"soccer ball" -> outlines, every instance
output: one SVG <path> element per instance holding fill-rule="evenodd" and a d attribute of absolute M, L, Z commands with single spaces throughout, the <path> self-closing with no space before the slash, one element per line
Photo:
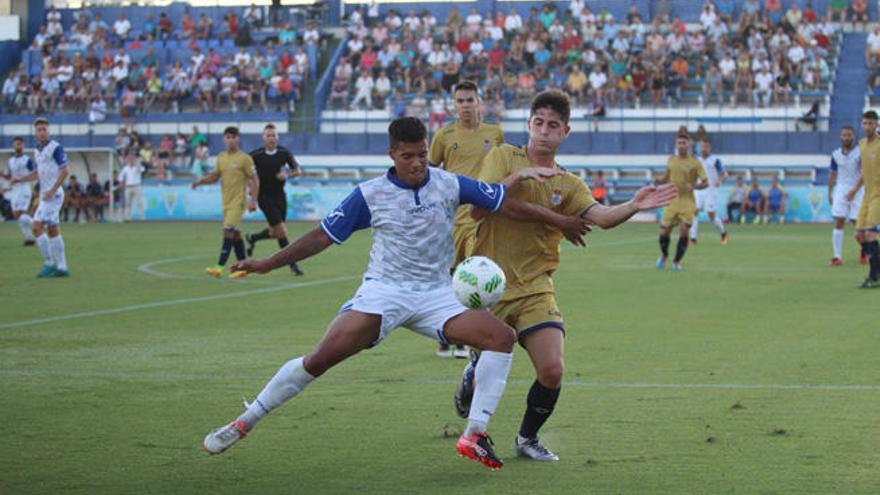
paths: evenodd
<path fill-rule="evenodd" d="M 506 285 L 506 280 L 503 270 L 491 259 L 481 256 L 473 256 L 462 261 L 456 268 L 453 274 L 452 285 L 453 291 L 460 302 L 465 306 L 472 309 L 479 309 L 491 307 L 501 299 Z"/>

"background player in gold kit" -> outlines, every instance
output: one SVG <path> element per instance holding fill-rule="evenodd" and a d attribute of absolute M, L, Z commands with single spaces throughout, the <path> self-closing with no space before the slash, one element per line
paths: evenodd
<path fill-rule="evenodd" d="M 859 149 L 862 175 L 856 184 L 847 194 L 847 200 L 852 201 L 862 186 L 864 186 L 864 195 L 856 224 L 857 236 L 862 244 L 869 263 L 869 275 L 859 287 L 864 288 L 880 288 L 880 244 L 877 239 L 877 235 L 880 230 L 880 139 L 877 135 L 878 115 L 875 111 L 869 110 L 862 115 L 862 128 L 865 135 L 859 142 Z"/>
<path fill-rule="evenodd" d="M 476 84 L 471 81 L 462 81 L 454 86 L 453 95 L 454 106 L 457 116 L 457 121 L 442 128 L 435 134 L 431 143 L 429 158 L 431 165 L 441 167 L 450 172 L 473 178 L 477 178 L 481 161 L 493 146 L 504 143 L 503 131 L 499 125 L 483 123 L 480 111 L 480 100 Z M 455 251 L 454 267 L 471 254 L 475 222 L 469 215 L 470 207 L 460 207 L 457 212 L 453 232 Z M 436 355 L 443 357 L 467 357 L 467 353 L 463 347 L 457 345 L 454 350 L 441 343 Z"/>
<path fill-rule="evenodd" d="M 667 159 L 667 168 L 664 176 L 657 180 L 656 184 L 664 184 L 670 182 L 675 185 L 678 195 L 664 210 L 661 222 L 659 241 L 661 254 L 656 263 L 658 269 L 664 269 L 668 256 L 668 251 L 671 231 L 676 225 L 680 226 L 676 254 L 672 264 L 672 269 L 677 271 L 682 269 L 680 263 L 688 247 L 688 237 L 691 224 L 694 220 L 696 205 L 694 190 L 707 188 L 708 184 L 707 175 L 701 163 L 689 153 L 690 147 L 690 137 L 685 133 L 679 133 L 676 138 L 676 154 Z"/>
<path fill-rule="evenodd" d="M 490 257 L 501 266 L 507 278 L 507 287 L 501 301 L 491 309 L 494 314 L 517 330 L 519 342 L 529 354 L 537 375 L 528 395 L 526 409 L 515 445 L 519 454 L 539 461 L 555 461 L 559 459 L 538 441 L 538 431 L 550 416 L 558 399 L 562 383 L 564 322 L 556 300 L 551 274 L 558 268 L 560 243 L 563 234 L 558 230 L 540 223 L 515 220 L 492 214 L 480 220 L 472 254 Z M 673 186 L 658 187 L 647 186 L 638 191 L 631 201 L 610 208 L 595 202 L 588 186 L 578 177 L 570 173 L 547 178 L 542 181 L 515 182 L 519 172 L 530 167 L 560 168 L 555 159 L 557 150 L 569 133 L 570 103 L 567 95 L 555 89 L 539 93 L 532 102 L 528 124 L 529 140 L 527 147 L 520 148 L 505 144 L 493 148 L 483 161 L 479 176 L 482 181 L 501 182 L 508 186 L 508 199 L 514 198 L 547 208 L 564 216 L 577 215 L 602 228 L 610 228 L 624 222 L 639 211 L 659 207 L 676 195 Z M 469 411 L 473 384 L 473 360 L 467 366 L 456 394 L 456 411 L 466 416 Z M 489 212 L 474 210 L 474 218 L 480 218 Z"/>
<path fill-rule="evenodd" d="M 237 261 L 245 259 L 245 248 L 240 232 L 241 222 L 246 206 L 248 211 L 255 211 L 259 185 L 252 157 L 239 148 L 240 136 L 237 128 L 230 126 L 224 130 L 223 138 L 226 150 L 217 156 L 215 170 L 203 178 L 193 181 L 192 188 L 196 189 L 199 185 L 216 183 L 220 179 L 221 185 L 223 218 L 223 242 L 219 259 L 217 265 L 206 269 L 207 273 L 215 277 L 222 276 L 223 267 L 228 259 L 231 249 L 234 248 Z M 235 277 L 242 276 L 244 272 L 231 274 Z M 247 199 L 247 188 L 250 193 L 250 200 Z"/>

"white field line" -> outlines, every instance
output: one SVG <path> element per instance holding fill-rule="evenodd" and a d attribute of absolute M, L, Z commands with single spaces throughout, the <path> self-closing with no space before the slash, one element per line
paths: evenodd
<path fill-rule="evenodd" d="M 0 368 L 0 376 L 79 378 L 145 381 L 208 381 L 225 382 L 231 380 L 264 380 L 270 375 L 248 374 L 187 373 L 94 371 L 6 369 Z M 565 381 L 565 386 L 600 389 L 708 389 L 731 390 L 758 390 L 859 391 L 880 392 L 880 385 L 844 385 L 822 384 L 811 385 L 795 384 L 783 384 L 681 383 L 630 383 L 573 381 Z M 420 385 L 450 385 L 458 383 L 459 379 L 416 379 L 400 377 L 322 377 L 321 381 L 345 383 L 400 383 Z M 511 379 L 507 383 L 517 385 L 530 385 L 533 379 Z"/>
<path fill-rule="evenodd" d="M 240 279 L 218 278 L 210 277 L 206 275 L 202 276 L 172 274 L 153 269 L 156 266 L 197 259 L 205 259 L 205 255 L 194 255 L 153 261 L 139 265 L 137 271 L 160 278 L 168 279 L 189 280 L 204 281 L 216 283 L 220 282 L 250 285 L 270 285 L 275 286 L 282 285 L 284 282 L 279 282 L 264 280 Z"/>
<path fill-rule="evenodd" d="M 189 304 L 233 298 L 244 296 L 276 292 L 294 288 L 316 286 L 357 279 L 361 276 L 342 276 L 327 279 L 304 282 L 292 283 L 271 287 L 205 296 L 183 298 L 111 308 L 100 310 L 74 313 L 44 318 L 4 323 L 0 323 L 0 330 L 76 319 L 108 315 L 161 307 Z"/>

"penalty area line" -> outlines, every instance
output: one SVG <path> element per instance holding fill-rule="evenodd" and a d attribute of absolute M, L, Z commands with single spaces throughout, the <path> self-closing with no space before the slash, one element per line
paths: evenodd
<path fill-rule="evenodd" d="M 100 310 L 73 313 L 51 317 L 5 323 L 0 323 L 0 330 L 77 319 L 116 314 L 146 309 L 204 302 L 233 298 L 244 296 L 276 292 L 294 288 L 307 287 L 328 284 L 356 279 L 361 276 L 344 276 L 306 282 L 291 283 L 278 286 L 206 296 L 192 297 L 153 302 Z"/>

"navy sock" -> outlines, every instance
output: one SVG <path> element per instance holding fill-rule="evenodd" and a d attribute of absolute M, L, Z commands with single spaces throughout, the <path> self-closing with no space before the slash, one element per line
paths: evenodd
<path fill-rule="evenodd" d="M 552 413 L 562 388 L 552 389 L 545 387 L 535 379 L 527 397 L 527 407 L 522 420 L 519 435 L 525 438 L 531 439 L 536 437 L 539 430 L 549 418 Z"/>
<path fill-rule="evenodd" d="M 270 238 L 271 236 L 269 229 L 268 228 L 259 232 L 251 234 L 250 238 L 252 242 L 256 242 L 262 240 Z"/>
<path fill-rule="evenodd" d="M 677 245 L 676 254 L 674 261 L 676 263 L 680 262 L 684 256 L 688 246 L 688 240 L 686 236 L 682 237 L 679 237 Z"/>
<path fill-rule="evenodd" d="M 869 276 L 871 280 L 877 281 L 880 276 L 880 243 L 876 240 L 866 244 L 866 249 L 869 260 L 870 271 L 869 272 Z"/>
<path fill-rule="evenodd" d="M 670 242 L 670 237 L 660 236 L 659 241 L 661 252 L 664 259 L 668 257 L 669 246 Z"/>
<path fill-rule="evenodd" d="M 281 237 L 277 239 L 278 246 L 282 249 L 288 245 L 289 243 L 288 239 L 285 237 Z"/>
<path fill-rule="evenodd" d="M 217 265 L 224 266 L 230 254 L 232 248 L 233 240 L 229 238 L 224 237 L 219 259 Z"/>
<path fill-rule="evenodd" d="M 233 244 L 236 258 L 236 259 L 240 261 L 246 259 L 244 242 L 240 239 L 236 239 Z"/>

